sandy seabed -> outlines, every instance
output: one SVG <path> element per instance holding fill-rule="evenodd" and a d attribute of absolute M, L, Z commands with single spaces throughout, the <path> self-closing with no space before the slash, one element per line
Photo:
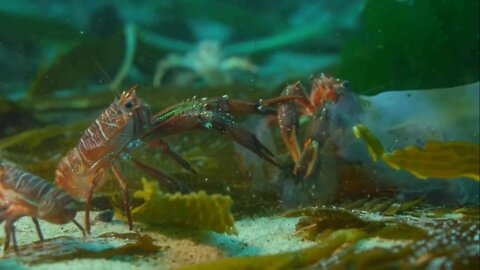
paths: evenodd
<path fill-rule="evenodd" d="M 286 251 L 293 251 L 313 245 L 313 242 L 306 242 L 296 235 L 295 228 L 298 218 L 265 217 L 235 221 L 236 235 L 220 234 L 212 232 L 204 232 L 168 227 L 149 227 L 143 224 L 135 223 L 133 231 L 129 231 L 127 226 L 124 222 L 114 219 L 110 222 L 93 222 L 91 234 L 84 239 L 81 232 L 73 223 L 57 225 L 39 221 L 46 241 L 40 242 L 30 217 L 23 217 L 15 223 L 17 240 L 21 254 L 17 257 L 11 247 L 5 254 L 1 251 L 0 269 L 47 269 L 51 270 L 64 269 L 169 269 L 198 263 L 214 261 L 225 257 L 273 254 Z M 143 250 L 142 246 L 137 244 L 139 236 L 151 240 L 151 246 L 156 247 L 155 251 L 149 250 Z M 84 213 L 80 211 L 75 219 L 83 223 Z M 4 240 L 4 231 L 0 229 L 0 239 Z M 91 216 L 95 217 L 99 212 L 93 212 Z M 117 237 L 126 235 L 136 237 Z M 114 233 L 110 236 L 106 236 L 107 233 Z"/>

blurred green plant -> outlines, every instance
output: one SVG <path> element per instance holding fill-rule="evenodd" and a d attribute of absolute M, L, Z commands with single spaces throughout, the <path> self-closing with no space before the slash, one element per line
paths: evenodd
<path fill-rule="evenodd" d="M 341 78 L 347 78 L 358 92 L 369 94 L 374 94 L 387 89 L 421 89 L 445 87 L 465 84 L 479 80 L 479 0 L 444 0 L 404 1 L 390 0 L 382 1 L 368 0 L 361 18 L 362 26 L 361 32 L 345 46 L 342 55 L 342 61 L 337 72 Z"/>

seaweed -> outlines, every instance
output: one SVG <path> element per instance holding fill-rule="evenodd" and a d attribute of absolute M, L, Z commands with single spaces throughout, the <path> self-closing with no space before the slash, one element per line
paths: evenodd
<path fill-rule="evenodd" d="M 248 270 L 259 269 L 273 270 L 280 269 L 297 269 L 310 266 L 322 259 L 330 256 L 335 253 L 335 251 L 343 245 L 354 242 L 364 236 L 361 232 L 355 229 L 349 229 L 345 230 L 339 230 L 333 233 L 323 242 L 313 247 L 291 252 L 282 253 L 274 255 L 254 256 L 250 257 L 228 258 L 209 263 L 201 264 L 179 268 L 183 270 L 223 269 L 227 270 L 232 269 L 240 270 L 241 269 L 250 269 Z"/>
<path fill-rule="evenodd" d="M 123 41 L 125 36 L 120 32 L 104 38 L 94 39 L 88 39 L 75 45 L 72 49 L 65 53 L 57 56 L 51 65 L 47 65 L 39 69 L 36 76 L 31 85 L 28 94 L 30 98 L 39 97 L 52 94 L 59 90 L 78 85 L 94 75 L 99 73 L 103 69 L 110 69 L 120 65 L 125 45 Z"/>
<path fill-rule="evenodd" d="M 14 102 L 7 100 L 0 96 L 0 138 L 10 135 L 15 134 L 24 129 L 33 127 L 38 125 L 41 123 L 34 116 L 31 111 L 24 108 L 18 104 Z"/>
<path fill-rule="evenodd" d="M 38 241 L 30 244 L 20 246 L 19 251 L 21 255 L 20 261 L 27 264 L 33 264 L 42 263 L 65 260 L 69 260 L 83 258 L 109 258 L 119 255 L 123 256 L 144 255 L 157 253 L 162 249 L 154 244 L 154 240 L 151 236 L 134 233 L 126 233 L 122 234 L 116 233 L 106 233 L 94 238 L 78 239 L 66 237 L 59 237 L 42 241 Z M 18 256 L 13 252 L 6 253 L 4 258 L 12 258 Z"/>
<path fill-rule="evenodd" d="M 361 138 L 366 144 L 369 152 L 375 162 L 379 157 L 392 168 L 396 170 L 404 169 L 415 175 L 419 179 L 435 178 L 446 179 L 464 177 L 480 181 L 480 145 L 463 142 L 449 142 L 427 141 L 423 148 L 410 146 L 402 150 L 395 150 L 391 153 L 387 153 L 378 139 L 363 125 L 357 125 L 352 128 L 353 132 L 357 138 Z"/>
<path fill-rule="evenodd" d="M 380 1 L 368 0 L 365 5 L 361 19 L 362 30 L 343 47 L 341 64 L 338 71 L 339 77 L 348 78 L 351 84 L 356 86 L 359 92 L 373 94 L 389 89 L 425 89 L 461 85 L 479 80 L 478 48 L 479 30 L 479 0 L 467 1 L 448 0 L 444 1 L 429 0 L 421 1 Z"/>
<path fill-rule="evenodd" d="M 312 240 L 324 238 L 332 232 L 342 229 L 362 228 L 367 225 L 364 221 L 347 211 L 330 209 L 324 208 L 320 208 L 310 212 L 309 215 L 302 217 L 299 221 L 296 227 L 297 230 L 305 240 Z"/>
<path fill-rule="evenodd" d="M 49 18 L 46 16 L 41 16 L 30 14 L 22 14 L 18 12 L 13 13 L 4 11 L 0 11 L 0 25 L 3 26 L 0 35 L 4 41 L 6 40 L 10 42 L 18 42 L 24 40 L 36 42 L 41 41 L 72 41 L 80 38 L 83 34 L 77 28 L 63 21 Z"/>
<path fill-rule="evenodd" d="M 161 192 L 157 182 L 150 182 L 145 179 L 141 179 L 145 190 L 139 190 L 134 193 L 134 198 L 142 199 L 146 202 L 132 210 L 131 215 L 134 220 L 154 225 L 172 225 L 203 230 L 211 230 L 220 233 L 234 233 L 235 229 L 233 225 L 234 219 L 230 211 L 233 203 L 232 199 L 228 196 L 216 194 L 208 195 L 203 191 L 183 195 L 179 193 L 172 194 L 168 194 Z M 116 215 L 120 216 L 119 209 L 116 207 Z"/>
<path fill-rule="evenodd" d="M 77 143 L 79 134 L 87 127 L 88 123 L 84 121 L 80 121 L 69 125 L 51 125 L 46 127 L 33 129 L 25 131 L 19 134 L 7 137 L 0 140 L 0 159 L 9 161 L 22 166 L 28 171 L 47 179 L 53 179 L 53 177 L 57 163 L 63 154 L 65 153 Z"/>
<path fill-rule="evenodd" d="M 420 199 L 405 203 L 405 210 L 402 215 L 396 214 L 392 216 L 360 209 L 373 208 L 384 201 L 365 200 L 361 203 L 355 202 L 355 209 L 349 211 L 343 207 L 332 206 L 317 208 L 307 208 L 289 212 L 288 216 L 302 216 L 297 225 L 298 232 L 308 240 L 313 240 L 321 244 L 331 241 L 331 236 L 340 231 L 355 230 L 359 237 L 349 244 L 342 245 L 337 251 L 328 258 L 320 259 L 314 264 L 312 268 L 346 269 L 344 268 L 363 269 L 373 266 L 379 269 L 404 268 L 419 267 L 423 268 L 430 267 L 439 262 L 438 258 L 441 258 L 441 265 L 456 265 L 456 267 L 472 267 L 478 264 L 479 252 L 478 248 L 479 230 L 479 206 L 454 209 L 439 208 L 424 204 L 419 204 Z M 343 203 L 347 206 L 352 206 L 352 203 Z M 412 208 L 413 204 L 418 207 Z"/>

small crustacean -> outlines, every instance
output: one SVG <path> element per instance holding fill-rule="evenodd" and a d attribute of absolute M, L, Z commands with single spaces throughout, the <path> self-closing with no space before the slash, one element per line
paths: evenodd
<path fill-rule="evenodd" d="M 60 189 L 55 187 L 43 179 L 39 177 L 24 171 L 5 165 L 0 162 L 0 223 L 5 221 L 5 237 L 4 250 L 7 250 L 12 238 L 15 250 L 18 254 L 18 251 L 15 234 L 14 222 L 21 217 L 26 216 L 31 216 L 35 225 L 40 240 L 44 239 L 39 225 L 38 218 L 56 224 L 63 224 L 72 222 L 80 228 L 84 232 L 82 227 L 74 220 L 78 206 L 77 202 L 70 196 Z"/>
<path fill-rule="evenodd" d="M 312 89 L 309 97 L 300 82 L 287 86 L 283 91 L 281 96 L 301 96 L 294 101 L 283 102 L 279 106 L 277 114 L 282 137 L 285 145 L 295 164 L 293 173 L 302 180 L 310 175 L 315 167 L 317 160 L 319 150 L 322 146 L 329 135 L 327 134 L 328 126 L 328 108 L 327 104 L 337 102 L 339 98 L 348 86 L 347 82 L 321 74 L 318 78 L 312 77 Z M 306 133 L 306 137 L 304 141 L 303 150 L 301 148 L 298 141 L 299 127 L 299 114 L 308 115 L 312 117 Z"/>
<path fill-rule="evenodd" d="M 211 99 L 194 99 L 174 105 L 151 117 L 149 107 L 136 94 L 134 89 L 130 89 L 122 94 L 120 98 L 112 103 L 92 124 L 83 134 L 77 146 L 71 150 L 67 154 L 60 162 L 56 171 L 56 183 L 71 195 L 86 198 L 85 211 L 85 231 L 90 232 L 89 210 L 93 194 L 105 181 L 105 174 L 108 169 L 112 170 L 124 194 L 124 207 L 130 230 L 132 227 L 132 220 L 130 215 L 129 198 L 127 183 L 116 164 L 119 159 L 132 159 L 134 165 L 162 181 L 170 190 L 186 192 L 186 188 L 168 176 L 130 156 L 127 150 L 138 145 L 143 141 L 148 141 L 150 146 L 157 146 L 169 157 L 173 159 L 186 169 L 195 172 L 188 162 L 172 151 L 167 144 L 161 137 L 183 131 L 199 128 L 216 129 L 257 154 L 266 160 L 276 165 L 273 155 L 253 134 L 237 125 L 227 113 L 232 112 L 244 113 L 268 111 L 267 106 L 296 98 L 288 96 L 281 97 L 255 103 L 231 101 L 226 97 Z"/>
<path fill-rule="evenodd" d="M 90 221 L 89 216 L 91 200 L 94 192 L 103 185 L 106 179 L 105 175 L 108 169 L 112 170 L 124 194 L 124 206 L 130 230 L 132 227 L 132 221 L 130 215 L 129 196 L 127 184 L 115 161 L 122 158 L 128 158 L 128 149 L 137 145 L 140 136 L 149 125 L 150 115 L 148 106 L 136 96 L 134 87 L 121 95 L 120 99 L 114 101 L 91 125 L 83 134 L 77 146 L 69 151 L 65 157 L 59 163 L 56 171 L 55 180 L 60 187 L 73 196 L 80 197 L 86 200 L 85 209 L 85 230 L 90 233 Z"/>

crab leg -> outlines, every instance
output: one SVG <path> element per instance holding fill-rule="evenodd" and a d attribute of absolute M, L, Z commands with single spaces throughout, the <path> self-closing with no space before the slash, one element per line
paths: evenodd
<path fill-rule="evenodd" d="M 311 175 L 317 163 L 320 149 L 322 148 L 329 135 L 327 132 L 328 128 L 328 107 L 324 106 L 324 108 L 320 110 L 314 115 L 313 119 L 308 128 L 306 136 L 307 138 L 304 144 L 304 148 L 300 156 L 300 158 L 296 164 L 294 170 L 294 174 L 302 179 L 304 179 Z"/>
<path fill-rule="evenodd" d="M 278 109 L 278 114 L 277 114 L 281 135 L 285 145 L 292 158 L 295 163 L 299 161 L 300 155 L 300 147 L 298 141 L 299 124 L 298 115 L 298 111 L 296 106 L 294 102 L 287 102 L 280 105 Z"/>
<path fill-rule="evenodd" d="M 304 148 L 298 161 L 295 165 L 294 170 L 294 174 L 302 180 L 311 175 L 315 166 L 317 162 L 318 153 L 319 145 L 315 140 L 309 139 L 304 143 Z"/>
<path fill-rule="evenodd" d="M 303 106 L 307 106 L 308 100 L 300 83 L 298 81 L 296 84 L 290 85 L 285 88 L 282 92 L 281 97 L 287 97 L 296 96 L 301 97 L 294 100 L 285 101 L 278 106 L 277 116 L 279 124 L 281 134 L 285 145 L 295 164 L 298 162 L 300 158 L 301 153 L 300 147 L 298 142 L 299 122 L 299 113 L 296 104 L 297 102 Z"/>

